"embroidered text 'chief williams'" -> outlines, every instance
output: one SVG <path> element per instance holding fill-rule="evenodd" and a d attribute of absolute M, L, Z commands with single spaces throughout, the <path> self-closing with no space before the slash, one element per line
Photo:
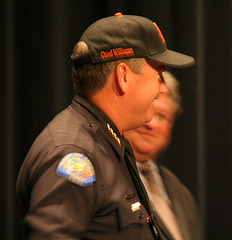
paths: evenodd
<path fill-rule="evenodd" d="M 192 57 L 167 49 L 165 40 L 158 26 L 150 20 L 141 16 L 127 15 L 123 15 L 118 13 L 113 16 L 101 19 L 90 25 L 83 34 L 80 40 L 85 42 L 90 50 L 90 54 L 74 58 L 72 57 L 76 68 L 89 63 L 99 63 L 108 61 L 112 61 L 129 58 L 147 58 L 171 67 L 187 67 L 192 65 L 196 62 Z"/>

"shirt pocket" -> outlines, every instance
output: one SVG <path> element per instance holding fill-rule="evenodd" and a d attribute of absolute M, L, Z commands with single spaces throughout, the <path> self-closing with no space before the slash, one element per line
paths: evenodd
<path fill-rule="evenodd" d="M 124 202 L 119 203 L 118 207 L 119 225 L 121 230 L 122 230 L 128 227 L 134 227 L 140 225 L 146 224 L 147 222 L 148 215 L 144 207 L 137 198 L 133 198 L 133 199 L 122 201 Z"/>

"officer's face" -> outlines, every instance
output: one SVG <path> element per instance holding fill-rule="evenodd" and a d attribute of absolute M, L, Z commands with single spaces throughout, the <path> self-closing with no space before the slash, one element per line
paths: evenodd
<path fill-rule="evenodd" d="M 173 100 L 166 94 L 161 94 L 159 99 L 154 102 L 154 108 L 155 108 L 153 117 L 151 122 L 147 123 L 141 127 L 137 128 L 138 129 L 128 131 L 124 133 L 125 137 L 129 140 L 134 150 L 137 161 L 145 161 L 151 158 L 155 159 L 160 156 L 158 155 L 162 152 L 167 148 L 170 142 L 171 138 L 172 129 L 175 118 L 175 111 L 173 105 Z"/>
<path fill-rule="evenodd" d="M 144 66 L 141 74 L 132 74 L 133 82 L 133 86 L 131 86 L 131 94 L 132 106 L 130 110 L 133 114 L 133 120 L 131 120 L 135 122 L 134 128 L 138 127 L 146 123 L 151 121 L 154 113 L 154 107 L 153 102 L 157 101 L 158 98 L 161 92 L 162 93 L 168 92 L 168 89 L 162 77 L 162 73 L 165 69 L 163 65 L 157 63 L 151 62 L 147 62 Z"/>

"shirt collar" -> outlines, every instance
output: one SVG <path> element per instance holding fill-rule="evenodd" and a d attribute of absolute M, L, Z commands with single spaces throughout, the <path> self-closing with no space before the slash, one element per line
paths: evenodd
<path fill-rule="evenodd" d="M 111 144 L 118 153 L 120 156 L 124 156 L 125 150 L 125 140 L 114 123 L 107 114 L 100 109 L 100 108 L 87 98 L 79 95 L 75 94 L 74 98 L 73 98 L 71 106 L 76 110 L 80 112 L 86 116 L 89 120 L 99 124 L 101 130 L 110 142 Z"/>

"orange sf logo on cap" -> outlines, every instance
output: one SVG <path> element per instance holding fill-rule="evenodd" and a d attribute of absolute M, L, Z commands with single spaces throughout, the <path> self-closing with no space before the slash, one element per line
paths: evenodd
<path fill-rule="evenodd" d="M 122 13 L 120 12 L 119 12 L 115 14 L 115 16 L 120 17 L 124 17 Z"/>
<path fill-rule="evenodd" d="M 167 45 L 164 37 L 160 29 L 156 23 L 155 22 L 153 23 L 154 25 L 157 29 L 162 40 L 165 45 Z"/>

